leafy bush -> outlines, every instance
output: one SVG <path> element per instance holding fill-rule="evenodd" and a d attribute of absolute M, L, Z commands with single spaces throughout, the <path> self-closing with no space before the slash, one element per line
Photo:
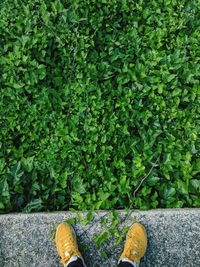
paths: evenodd
<path fill-rule="evenodd" d="M 14 211 L 55 210 L 74 208 L 82 210 L 87 209 L 137 208 L 144 209 L 163 207 L 200 207 L 200 178 L 200 164 L 198 134 L 200 130 L 200 87 L 199 82 L 200 64 L 199 31 L 200 23 L 198 1 L 192 0 L 136 0 L 89 0 L 85 1 L 69 0 L 29 0 L 2 0 L 0 6 L 0 86 L 0 208 L 2 212 Z"/>

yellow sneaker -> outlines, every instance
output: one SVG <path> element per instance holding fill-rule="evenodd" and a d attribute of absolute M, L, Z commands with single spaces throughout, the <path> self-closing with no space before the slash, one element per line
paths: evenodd
<path fill-rule="evenodd" d="M 147 245 L 147 235 L 144 226 L 139 223 L 134 223 L 130 228 L 127 234 L 123 252 L 121 256 L 119 261 L 127 260 L 139 264 L 141 259 L 144 255 L 146 251 Z"/>
<path fill-rule="evenodd" d="M 82 259 L 84 265 L 85 265 L 81 254 L 78 249 L 77 238 L 76 240 L 76 235 L 72 226 L 66 223 L 62 223 L 57 227 L 55 239 L 56 243 L 57 250 L 60 257 L 61 257 L 61 261 L 60 262 L 65 265 L 65 264 L 69 263 L 71 258 L 75 258 L 77 257 Z"/>

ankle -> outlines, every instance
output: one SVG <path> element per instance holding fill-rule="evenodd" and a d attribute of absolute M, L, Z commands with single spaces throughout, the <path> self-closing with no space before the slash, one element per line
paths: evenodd
<path fill-rule="evenodd" d="M 85 267 L 85 266 L 84 262 L 82 258 L 76 256 L 72 256 L 68 262 L 63 266 L 66 267 Z"/>
<path fill-rule="evenodd" d="M 139 263 L 132 261 L 127 258 L 124 258 L 120 259 L 118 263 L 118 267 L 139 267 Z"/>

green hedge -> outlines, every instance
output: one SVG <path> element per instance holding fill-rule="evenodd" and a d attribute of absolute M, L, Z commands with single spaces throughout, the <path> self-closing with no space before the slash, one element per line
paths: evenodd
<path fill-rule="evenodd" d="M 199 1 L 193 0 L 85 0 L 81 1 L 75 0 L 2 0 L 0 6 L 0 207 L 1 212 L 20 211 L 56 210 L 73 208 L 82 210 L 87 209 L 137 208 L 144 209 L 163 207 L 200 207 L 200 164 L 198 135 L 200 131 L 200 87 L 199 83 L 200 65 L 200 48 L 199 44 L 200 30 Z"/>

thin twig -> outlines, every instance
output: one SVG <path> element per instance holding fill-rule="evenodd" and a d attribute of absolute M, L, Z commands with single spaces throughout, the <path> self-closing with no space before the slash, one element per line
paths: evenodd
<path fill-rule="evenodd" d="M 146 179 L 151 173 L 153 169 L 156 165 L 156 164 L 160 158 L 160 155 L 159 155 L 155 162 L 156 163 L 153 163 L 151 168 L 146 176 L 144 176 L 135 190 L 133 194 L 133 195 L 134 200 L 137 192 L 140 188 L 143 183 Z"/>

